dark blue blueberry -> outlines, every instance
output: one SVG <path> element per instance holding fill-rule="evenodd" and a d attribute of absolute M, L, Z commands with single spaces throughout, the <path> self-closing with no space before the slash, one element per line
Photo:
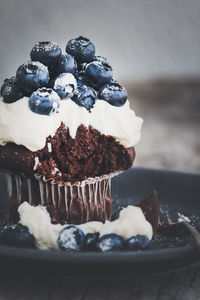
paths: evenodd
<path fill-rule="evenodd" d="M 97 96 L 95 92 L 92 88 L 85 85 L 81 85 L 83 86 L 78 86 L 76 90 L 75 91 L 74 95 L 72 98 L 73 101 L 80 106 L 82 106 L 89 110 L 93 107 L 97 98 Z"/>
<path fill-rule="evenodd" d="M 7 85 L 12 85 L 16 84 L 17 80 L 16 82 L 16 77 L 12 76 L 14 77 L 8 78 L 10 79 L 7 78 L 5 79 L 1 87 L 0 93 L 2 97 L 2 95 L 4 90 Z"/>
<path fill-rule="evenodd" d="M 50 69 L 51 77 L 53 77 L 53 78 L 60 74 L 65 73 L 70 73 L 75 74 L 77 69 L 77 64 L 73 56 L 70 55 L 66 53 L 62 55 L 61 56 L 58 60 L 56 64 L 51 68 L 48 69 Z"/>
<path fill-rule="evenodd" d="M 62 52 L 61 49 L 56 43 L 47 41 L 41 41 L 36 44 L 31 51 L 30 56 L 33 61 L 38 61 L 47 66 L 51 66 L 55 64 L 61 56 Z"/>
<path fill-rule="evenodd" d="M 94 61 L 88 64 L 87 65 L 85 69 L 85 75 L 90 84 L 96 88 L 98 88 L 107 83 L 111 81 L 112 77 L 112 69 L 110 65 L 106 63 L 98 61 Z"/>
<path fill-rule="evenodd" d="M 72 225 L 69 225 L 62 230 L 59 235 L 58 240 L 59 247 L 63 250 L 70 252 L 71 251 L 80 251 L 84 249 L 85 245 L 85 236 L 82 230 L 76 226 Z"/>
<path fill-rule="evenodd" d="M 100 238 L 99 239 L 97 243 L 97 250 L 103 252 L 115 251 L 119 251 L 123 248 L 124 242 L 122 237 L 118 235 L 113 233 L 114 234 L 109 234 L 105 235 Z"/>
<path fill-rule="evenodd" d="M 93 251 L 97 250 L 96 249 L 96 245 L 99 237 L 99 233 L 88 233 L 86 236 L 86 250 Z"/>
<path fill-rule="evenodd" d="M 29 100 L 29 107 L 31 110 L 32 111 L 36 113 L 46 115 L 50 115 L 57 112 L 60 106 L 59 102 L 60 98 L 56 92 L 52 89 L 43 87 L 34 92 L 31 96 Z"/>
<path fill-rule="evenodd" d="M 73 96 L 76 88 L 77 87 L 77 83 L 75 77 L 70 73 L 63 73 L 56 77 L 54 81 L 53 88 L 57 93 L 60 97 L 61 99 Z"/>
<path fill-rule="evenodd" d="M 66 52 L 75 57 L 76 61 L 79 63 L 89 62 L 93 60 L 95 53 L 95 47 L 93 43 L 88 39 L 81 36 L 77 37 L 79 38 L 73 39 L 72 39 L 67 43 L 66 48 Z"/>
<path fill-rule="evenodd" d="M 16 78 L 18 83 L 22 89 L 29 93 L 31 93 L 39 88 L 44 86 L 48 84 L 49 78 L 49 72 L 46 66 L 45 66 L 39 62 L 34 62 L 28 61 L 20 66 L 17 70 L 16 74 Z"/>
<path fill-rule="evenodd" d="M 115 81 L 113 79 L 112 81 L 106 84 L 99 89 L 98 95 L 99 99 L 105 100 L 106 101 L 110 104 L 114 106 L 120 106 L 124 105 L 127 99 L 127 92 L 125 88 Z"/>
<path fill-rule="evenodd" d="M 35 239 L 33 235 L 31 233 L 28 228 L 20 224 L 10 224 L 6 226 L 1 230 L 0 239 L 0 243 L 4 245 L 11 246 L 22 247 L 33 248 L 37 247 L 35 245 Z"/>
<path fill-rule="evenodd" d="M 119 218 L 119 217 L 121 210 L 125 207 L 120 207 L 112 214 L 111 219 L 111 221 L 113 221 Z"/>
<path fill-rule="evenodd" d="M 20 99 L 24 97 L 25 95 L 25 94 L 22 89 L 18 85 L 15 77 L 13 77 L 9 79 L 5 79 L 3 84 L 1 88 L 1 96 L 3 97 L 3 101 L 6 103 L 11 103 L 15 102 Z"/>
<path fill-rule="evenodd" d="M 94 61 L 98 61 L 102 63 L 110 65 L 109 61 L 107 60 L 108 59 L 102 56 L 94 56 L 94 60 L 93 58 Z"/>
<path fill-rule="evenodd" d="M 146 248 L 150 241 L 146 236 L 140 235 L 136 235 L 138 236 L 134 236 L 125 241 L 125 249 L 128 250 L 132 251 L 133 250 L 141 250 L 145 248 Z"/>

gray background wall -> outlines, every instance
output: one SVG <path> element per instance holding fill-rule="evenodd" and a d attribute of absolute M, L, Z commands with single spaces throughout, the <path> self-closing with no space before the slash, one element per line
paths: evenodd
<path fill-rule="evenodd" d="M 79 35 L 84 35 L 88 37 L 95 43 L 98 54 L 108 57 L 112 64 L 117 78 L 125 80 L 134 80 L 150 78 L 188 76 L 200 76 L 200 0 L 194 0 L 80 0 L 0 0 L 0 80 L 14 74 L 18 66 L 26 60 L 34 43 L 39 40 L 52 40 L 59 43 L 64 48 L 68 40 Z"/>

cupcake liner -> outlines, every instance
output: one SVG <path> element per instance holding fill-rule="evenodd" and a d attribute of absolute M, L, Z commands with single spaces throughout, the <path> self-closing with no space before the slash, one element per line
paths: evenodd
<path fill-rule="evenodd" d="M 68 223 L 79 224 L 91 221 L 101 221 L 103 222 L 110 219 L 112 207 L 111 192 L 111 178 L 119 173 L 114 173 L 93 178 L 90 178 L 84 181 L 72 184 L 69 182 L 63 183 L 57 183 L 52 180 L 47 180 L 43 177 L 35 174 L 35 177 L 29 178 L 22 174 L 12 174 L 14 173 L 5 172 L 7 184 L 7 190 L 8 208 L 10 221 L 17 221 L 19 217 L 17 210 L 20 204 L 25 201 L 34 206 L 39 205 L 45 206 L 50 214 L 52 223 Z"/>

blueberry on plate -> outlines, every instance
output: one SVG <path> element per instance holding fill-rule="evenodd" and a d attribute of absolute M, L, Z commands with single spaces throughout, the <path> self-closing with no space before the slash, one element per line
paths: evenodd
<path fill-rule="evenodd" d="M 60 98 L 56 92 L 52 89 L 43 87 L 32 93 L 31 97 L 29 99 L 29 108 L 35 113 L 46 115 L 52 115 L 52 114 L 57 112 L 60 106 Z"/>
<path fill-rule="evenodd" d="M 56 77 L 54 81 L 53 88 L 57 93 L 60 97 L 61 99 L 69 97 L 72 97 L 77 86 L 77 83 L 75 77 L 70 73 L 63 73 Z"/>
<path fill-rule="evenodd" d="M 85 75 L 90 84 L 96 88 L 98 88 L 107 83 L 111 81 L 112 77 L 112 70 L 111 66 L 107 63 L 102 62 L 98 61 L 94 61 L 88 64 L 87 65 L 85 69 Z"/>
<path fill-rule="evenodd" d="M 121 210 L 125 207 L 120 207 L 112 214 L 111 219 L 111 221 L 113 221 L 119 218 L 119 217 Z"/>
<path fill-rule="evenodd" d="M 29 230 L 28 227 L 26 227 L 20 224 L 10 224 L 2 228 L 0 236 L 0 243 L 4 245 L 11 246 L 22 247 L 33 248 L 37 247 L 35 245 L 35 239 L 34 237 Z"/>
<path fill-rule="evenodd" d="M 29 61 L 20 66 L 17 70 L 16 74 L 16 78 L 18 83 L 22 89 L 29 93 L 31 93 L 39 88 L 44 86 L 48 84 L 49 78 L 49 72 L 47 67 L 39 62 L 35 62 Z"/>
<path fill-rule="evenodd" d="M 56 64 L 51 67 L 53 68 L 49 68 L 50 70 L 51 77 L 55 78 L 58 75 L 64 73 L 68 73 L 75 74 L 77 69 L 77 64 L 73 56 L 70 55 L 66 53 L 62 55 L 61 56 L 58 60 Z"/>
<path fill-rule="evenodd" d="M 78 86 L 76 90 L 75 91 L 74 95 L 72 98 L 73 101 L 80 106 L 82 106 L 89 110 L 93 107 L 97 98 L 97 96 L 94 90 L 90 87 L 86 85 L 81 85 L 83 86 Z"/>
<path fill-rule="evenodd" d="M 127 93 L 126 89 L 122 86 L 116 81 L 112 80 L 112 81 L 104 85 L 99 89 L 98 94 L 99 99 L 105 100 L 106 101 L 110 104 L 114 106 L 119 106 L 117 107 L 124 105 L 127 99 Z"/>
<path fill-rule="evenodd" d="M 50 66 L 55 64 L 62 53 L 61 49 L 56 43 L 47 41 L 41 41 L 37 43 L 36 44 L 31 51 L 30 56 L 33 62 L 34 61 L 38 61 L 47 66 Z"/>
<path fill-rule="evenodd" d="M 107 234 L 99 238 L 99 240 L 97 242 L 97 250 L 102 252 L 119 251 L 123 248 L 124 244 L 124 241 L 122 237 L 116 234 L 112 233 L 113 234 Z"/>
<path fill-rule="evenodd" d="M 74 39 L 72 39 L 67 43 L 66 48 L 66 52 L 75 57 L 75 58 L 78 63 L 89 62 L 93 60 L 95 53 L 95 47 L 93 43 L 88 39 L 84 37 L 80 36 L 78 38 Z"/>
<path fill-rule="evenodd" d="M 146 236 L 140 235 L 136 235 L 138 236 L 133 236 L 125 241 L 125 249 L 128 250 L 132 251 L 133 250 L 141 250 L 145 248 L 146 248 L 150 241 Z"/>
<path fill-rule="evenodd" d="M 10 79 L 5 79 L 3 84 L 1 88 L 1 96 L 3 97 L 3 101 L 6 103 L 11 103 L 15 102 L 20 99 L 24 97 L 25 96 L 23 91 L 18 85 L 15 77 L 11 77 Z"/>
<path fill-rule="evenodd" d="M 69 252 L 72 251 L 78 252 L 79 251 L 83 250 L 85 246 L 85 236 L 83 231 L 79 228 L 78 227 L 73 225 L 70 225 L 66 227 L 60 232 L 58 239 L 58 244 L 61 249 Z"/>
<path fill-rule="evenodd" d="M 91 251 L 95 251 L 96 249 L 97 242 L 99 237 L 99 233 L 88 233 L 86 236 L 86 250 Z"/>

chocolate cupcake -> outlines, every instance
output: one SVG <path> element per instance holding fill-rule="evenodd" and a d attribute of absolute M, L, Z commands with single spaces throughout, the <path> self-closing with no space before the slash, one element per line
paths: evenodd
<path fill-rule="evenodd" d="M 60 47 L 53 42 L 38 42 L 31 51 L 31 60 L 23 64 L 18 69 L 15 77 L 5 80 L 1 88 L 0 111 L 0 169 L 7 176 L 8 190 L 8 204 L 10 219 L 15 222 L 18 218 L 17 208 L 22 202 L 26 201 L 35 206 L 40 204 L 47 207 L 50 214 L 52 223 L 68 223 L 79 224 L 94 220 L 103 221 L 110 219 L 111 209 L 111 177 L 131 167 L 135 157 L 135 151 L 134 146 L 139 142 L 142 121 L 130 108 L 125 88 L 112 79 L 112 69 L 106 58 L 95 56 L 95 46 L 86 38 L 80 37 L 70 41 L 66 47 L 67 53 L 62 54 Z"/>

